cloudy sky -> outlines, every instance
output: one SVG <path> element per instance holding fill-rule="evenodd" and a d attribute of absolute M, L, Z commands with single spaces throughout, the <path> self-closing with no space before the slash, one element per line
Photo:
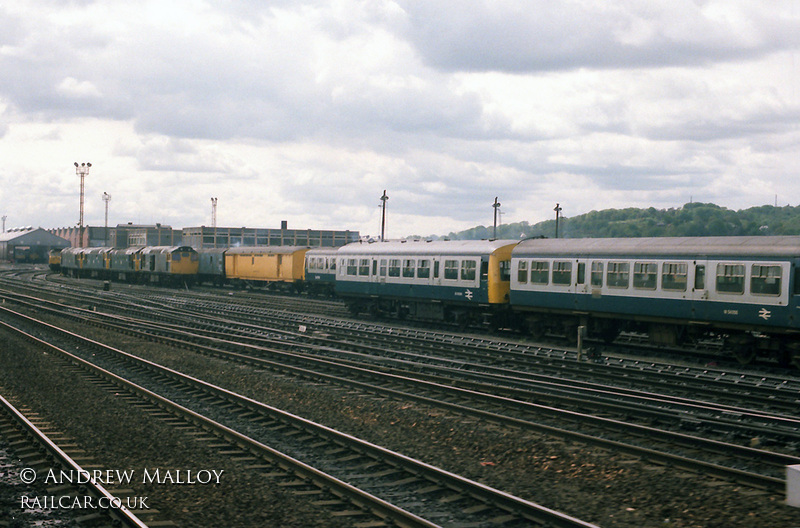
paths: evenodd
<path fill-rule="evenodd" d="M 614 0 L 484 0 L 277 0 L 212 2 L 156 0 L 143 2 L 27 0 L 0 4 L 0 209 L 7 226 L 59 227 L 78 224 L 79 181 L 72 162 L 92 162 L 86 182 L 86 224 L 104 225 L 103 191 L 111 195 L 109 223 L 163 223 L 178 227 L 211 225 L 211 197 L 218 197 L 217 222 L 220 226 L 277 227 L 286 219 L 290 228 L 351 229 L 374 235 L 380 231 L 380 195 L 388 190 L 387 236 L 442 234 L 492 222 L 492 203 L 498 195 L 504 223 L 551 219 L 557 201 L 566 217 L 611 207 L 677 207 L 693 199 L 736 209 L 767 204 L 800 205 L 800 0 Z"/>

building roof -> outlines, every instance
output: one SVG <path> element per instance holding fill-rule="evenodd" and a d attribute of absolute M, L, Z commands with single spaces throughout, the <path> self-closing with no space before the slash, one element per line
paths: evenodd
<path fill-rule="evenodd" d="M 11 243 L 15 245 L 47 246 L 60 247 L 70 247 L 70 241 L 52 234 L 41 228 L 15 228 L 0 234 L 0 243 Z"/>

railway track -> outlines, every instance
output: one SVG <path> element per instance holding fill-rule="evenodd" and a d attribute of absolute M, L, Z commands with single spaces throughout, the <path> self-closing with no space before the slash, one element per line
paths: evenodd
<path fill-rule="evenodd" d="M 330 343 L 308 345 L 282 334 L 280 339 L 238 335 L 234 341 L 218 332 L 205 330 L 202 337 L 174 327 L 143 324 L 141 320 L 121 321 L 111 316 L 113 324 L 127 332 L 145 332 L 150 340 L 160 334 L 164 341 L 179 346 L 191 341 L 191 348 L 218 356 L 222 354 L 250 364 L 323 380 L 397 398 L 409 399 L 490 420 L 626 452 L 635 456 L 777 491 L 785 486 L 782 476 L 784 465 L 800 462 L 796 455 L 763 450 L 611 418 L 601 415 L 622 414 L 629 419 L 637 414 L 632 391 L 622 391 L 628 401 L 620 402 L 621 395 L 608 387 L 591 389 L 580 401 L 577 393 L 563 394 L 557 398 L 561 404 L 570 399 L 593 408 L 600 416 L 533 403 L 542 399 L 542 391 L 536 392 L 530 387 L 542 385 L 542 380 L 525 379 L 521 373 L 505 371 L 488 376 L 472 371 L 462 362 L 455 366 L 432 368 L 430 364 L 413 363 L 409 358 L 368 357 L 364 354 L 335 350 Z M 639 403 L 638 418 L 663 423 L 674 422 L 685 427 L 713 431 L 718 435 L 742 436 L 749 440 L 755 434 L 783 445 L 798 441 L 798 421 L 792 417 L 702 403 L 686 399 L 674 400 L 639 393 L 635 398 L 655 400 L 649 407 Z M 284 350 L 308 348 L 304 354 Z M 672 411 L 663 410 L 668 404 L 677 407 Z M 664 443 L 658 447 L 653 446 L 656 438 Z M 742 424 L 743 419 L 752 421 L 753 425 Z M 706 453 L 698 460 L 697 450 Z M 465 374 L 470 374 L 473 381 L 465 380 Z M 559 391 L 565 391 L 564 384 L 560 383 Z M 269 353 L 269 359 L 257 357 Z M 97 319 L 100 314 L 88 314 Z M 373 370 L 364 368 L 370 363 Z"/>
<path fill-rule="evenodd" d="M 68 340 L 71 344 L 62 344 L 63 348 L 80 349 L 84 359 L 53 345 L 39 344 L 102 375 L 127 391 L 144 396 L 164 409 L 237 445 L 246 452 L 284 466 L 292 464 L 291 471 L 301 476 L 303 482 L 312 481 L 327 489 L 337 489 L 335 493 L 372 512 L 401 526 L 437 526 L 435 521 L 425 521 L 423 517 L 447 519 L 447 523 L 494 523 L 502 520 L 505 526 L 521 526 L 588 527 L 592 525 L 457 476 L 316 424 L 217 387 L 28 318 L 15 317 L 37 328 L 36 333 L 57 334 L 57 341 Z M 296 461 L 298 457 L 314 459 L 314 467 L 326 467 L 325 473 Z M 282 445 L 295 456 L 280 453 L 266 445 Z M 425 513 L 419 516 L 394 506 L 392 502 Z M 392 503 L 361 489 L 373 490 L 378 494 L 388 494 Z M 102 355 L 106 369 L 92 363 L 100 362 Z M 358 481 L 358 487 L 347 484 L 345 480 Z M 124 373 L 123 377 L 111 373 L 110 369 Z M 28 339 L 40 339 L 28 333 Z"/>
<path fill-rule="evenodd" d="M 7 441 L 20 461 L 19 466 L 14 470 L 22 483 L 32 486 L 37 482 L 46 481 L 51 471 L 58 475 L 66 474 L 76 481 L 80 481 L 80 486 L 68 484 L 62 486 L 36 489 L 23 489 L 18 485 L 13 486 L 20 495 L 11 497 L 15 506 L 7 511 L 9 522 L 23 523 L 22 517 L 35 515 L 32 511 L 40 511 L 48 519 L 32 520 L 30 524 L 40 526 L 49 523 L 68 523 L 75 526 L 122 526 L 130 528 L 149 528 L 129 506 L 138 505 L 138 497 L 133 503 L 124 495 L 115 495 L 95 476 L 92 467 L 83 467 L 78 461 L 85 453 L 74 445 L 66 445 L 58 432 L 48 431 L 49 426 L 27 412 L 16 407 L 7 399 L 0 394 L 0 436 Z M 172 523 L 159 520 L 157 526 L 173 526 Z"/>

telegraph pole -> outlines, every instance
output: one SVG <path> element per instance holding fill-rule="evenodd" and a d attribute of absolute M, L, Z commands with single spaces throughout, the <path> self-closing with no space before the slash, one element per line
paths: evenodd
<path fill-rule="evenodd" d="M 494 222 L 493 235 L 493 239 L 497 239 L 497 223 L 498 211 L 501 204 L 498 201 L 498 197 L 495 197 L 495 200 L 492 206 L 493 206 L 494 210 Z"/>
<path fill-rule="evenodd" d="M 74 165 L 76 169 L 76 174 L 80 176 L 80 204 L 79 227 L 79 247 L 83 247 L 84 231 L 84 226 L 83 222 L 84 218 L 84 178 L 89 172 L 92 163 L 81 163 L 80 165 L 76 161 Z"/>
<path fill-rule="evenodd" d="M 381 229 L 381 237 L 380 239 L 382 242 L 385 241 L 385 231 L 386 209 L 386 202 L 388 201 L 388 197 L 385 189 L 381 198 L 380 199 L 382 202 L 382 206 Z"/>

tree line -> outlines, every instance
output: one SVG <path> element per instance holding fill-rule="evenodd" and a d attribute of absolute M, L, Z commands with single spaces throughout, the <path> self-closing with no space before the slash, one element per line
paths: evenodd
<path fill-rule="evenodd" d="M 665 209 L 647 208 L 605 209 L 567 218 L 560 218 L 558 224 L 558 236 L 562 238 L 611 237 L 719 236 L 800 235 L 800 207 L 786 206 L 781 207 L 763 206 L 735 211 L 710 203 L 687 203 L 681 207 Z M 555 238 L 556 221 L 554 219 L 532 224 L 526 221 L 499 225 L 497 229 L 497 238 L 512 239 L 539 237 Z M 453 240 L 486 239 L 493 237 L 493 225 L 476 227 L 460 232 L 451 232 L 446 237 Z"/>

